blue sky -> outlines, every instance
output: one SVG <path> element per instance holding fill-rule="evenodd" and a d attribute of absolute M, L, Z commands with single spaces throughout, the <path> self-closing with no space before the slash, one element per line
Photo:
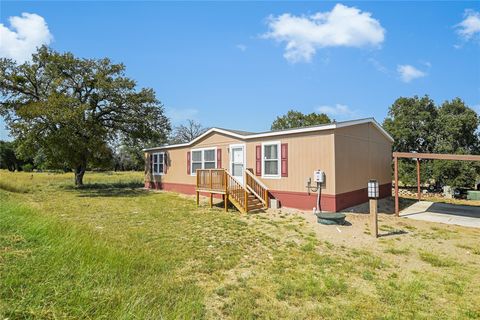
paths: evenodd
<path fill-rule="evenodd" d="M 480 110 L 480 2 L 226 2 L 45 2 L 1 1 L 0 6 L 0 56 L 15 55 L 20 61 L 36 43 L 47 43 L 57 51 L 70 51 L 80 57 L 109 57 L 115 62 L 125 62 L 128 75 L 137 80 L 139 86 L 153 87 L 175 125 L 191 117 L 206 126 L 215 126 L 253 131 L 267 130 L 276 116 L 292 108 L 303 112 L 326 111 L 333 119 L 342 120 L 374 116 L 380 123 L 387 114 L 388 108 L 397 97 L 429 94 L 437 103 L 459 96 L 470 106 Z M 13 26 L 10 17 L 37 18 L 36 22 L 23 27 L 31 30 L 21 32 Z M 23 56 L 11 50 L 16 45 L 20 46 Z M 0 139 L 7 138 L 7 130 L 0 130 Z"/>

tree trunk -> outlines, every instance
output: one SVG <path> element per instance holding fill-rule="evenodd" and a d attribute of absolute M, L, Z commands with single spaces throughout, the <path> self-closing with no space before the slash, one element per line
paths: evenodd
<path fill-rule="evenodd" d="M 86 167 L 86 165 L 80 165 L 75 168 L 75 185 L 79 187 L 83 186 L 83 178 L 85 173 Z"/>

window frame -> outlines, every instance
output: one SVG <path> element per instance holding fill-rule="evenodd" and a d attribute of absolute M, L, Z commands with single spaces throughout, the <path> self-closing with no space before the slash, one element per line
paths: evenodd
<path fill-rule="evenodd" d="M 261 162 L 262 166 L 261 170 L 262 174 L 261 177 L 267 179 L 281 179 L 281 142 L 279 141 L 265 141 L 267 142 L 262 142 L 261 149 Z M 277 174 L 274 175 L 265 173 L 265 163 L 267 160 L 265 157 L 265 148 L 266 146 L 270 146 L 272 145 L 276 145 L 277 147 L 277 160 L 276 158 L 277 166 Z M 275 159 L 270 159 L 267 161 L 275 161 Z"/>
<path fill-rule="evenodd" d="M 165 158 L 166 152 L 156 152 L 152 153 L 152 158 L 151 169 L 152 175 L 156 176 L 160 176 L 165 174 L 165 167 L 166 163 Z M 157 155 L 157 160 L 159 155 L 162 155 L 162 171 L 160 171 L 156 172 L 155 167 L 156 169 L 155 163 L 156 165 L 155 159 L 155 155 Z M 159 162 L 158 164 L 160 164 Z"/>
<path fill-rule="evenodd" d="M 205 169 L 205 162 L 214 162 L 214 168 L 209 168 L 212 169 L 217 169 L 217 147 L 206 147 L 204 148 L 200 148 L 190 149 L 190 175 L 192 176 L 196 176 L 196 171 L 193 170 L 193 166 L 194 162 L 197 163 L 201 163 L 201 169 Z M 215 151 L 214 152 L 214 160 L 212 161 L 205 161 L 205 151 L 209 151 L 211 150 Z M 197 152 L 198 151 L 202 152 L 201 153 L 201 161 L 193 161 L 193 152 Z"/>

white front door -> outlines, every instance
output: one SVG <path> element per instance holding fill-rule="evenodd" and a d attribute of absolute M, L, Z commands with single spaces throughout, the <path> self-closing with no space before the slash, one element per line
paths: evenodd
<path fill-rule="evenodd" d="M 243 185 L 244 181 L 245 159 L 245 146 L 243 145 L 231 145 L 230 148 L 230 172 L 232 176 L 236 179 Z"/>

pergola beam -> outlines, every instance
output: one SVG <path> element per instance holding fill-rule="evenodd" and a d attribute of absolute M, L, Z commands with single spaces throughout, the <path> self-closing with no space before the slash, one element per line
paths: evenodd
<path fill-rule="evenodd" d="M 397 152 L 393 152 L 393 157 L 400 158 L 423 159 L 428 159 L 447 160 L 470 161 L 480 161 L 480 155 L 470 155 L 448 154 L 425 153 L 419 153 Z"/>

